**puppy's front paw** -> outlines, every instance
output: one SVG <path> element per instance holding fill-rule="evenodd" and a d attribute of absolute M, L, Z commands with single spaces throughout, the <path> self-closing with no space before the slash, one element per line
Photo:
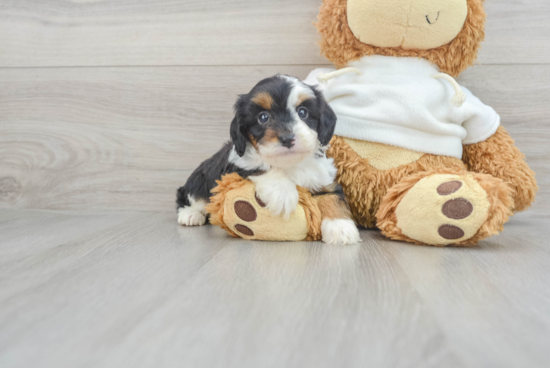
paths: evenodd
<path fill-rule="evenodd" d="M 292 186 L 283 191 L 275 190 L 267 188 L 256 192 L 260 200 L 265 203 L 266 206 L 274 216 L 279 216 L 281 215 L 285 218 L 289 218 L 290 216 L 297 208 L 299 200 L 299 195 L 295 186 Z"/>
<path fill-rule="evenodd" d="M 322 221 L 321 227 L 322 239 L 324 243 L 344 245 L 359 243 L 361 240 L 359 232 L 354 222 L 350 219 L 326 219 Z"/>
<path fill-rule="evenodd" d="M 271 181 L 268 175 L 250 179 L 256 183 L 256 192 L 259 199 L 261 200 L 274 216 L 278 216 L 282 215 L 285 218 L 289 218 L 292 213 L 296 210 L 299 202 L 299 194 L 295 184 L 285 178 L 273 178 Z"/>
<path fill-rule="evenodd" d="M 203 226 L 206 222 L 206 216 L 200 211 L 187 207 L 183 207 L 178 209 L 178 223 L 183 226 Z"/>

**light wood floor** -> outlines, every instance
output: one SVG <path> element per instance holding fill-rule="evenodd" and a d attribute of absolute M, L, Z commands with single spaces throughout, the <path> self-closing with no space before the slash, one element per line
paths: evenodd
<path fill-rule="evenodd" d="M 222 230 L 213 227 L 183 228 L 176 225 L 174 213 L 35 211 L 0 210 L 0 367 L 326 367 L 547 367 L 550 360 L 550 251 L 548 247 L 550 220 L 525 214 L 514 217 L 503 234 L 469 249 L 419 247 L 386 240 L 376 231 L 363 231 L 361 245 L 343 247 L 312 243 L 257 243 L 229 238 Z"/>

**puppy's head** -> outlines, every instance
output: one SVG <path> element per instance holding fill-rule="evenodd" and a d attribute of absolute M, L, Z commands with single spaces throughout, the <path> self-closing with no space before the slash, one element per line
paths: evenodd
<path fill-rule="evenodd" d="M 319 148 L 327 145 L 335 132 L 336 116 L 319 91 L 296 78 L 282 75 L 278 75 L 262 81 L 255 86 L 249 94 L 241 95 L 235 106 L 236 114 L 231 126 L 231 137 L 237 153 L 242 157 L 245 153 L 247 145 L 252 145 L 267 164 L 277 167 L 286 167 L 295 165 L 316 152 Z"/>

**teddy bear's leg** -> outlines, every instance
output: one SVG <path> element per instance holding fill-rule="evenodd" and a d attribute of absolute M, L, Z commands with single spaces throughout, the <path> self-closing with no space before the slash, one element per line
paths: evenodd
<path fill-rule="evenodd" d="M 244 179 L 235 173 L 224 176 L 213 191 L 214 195 L 211 198 L 211 202 L 207 207 L 211 223 L 221 227 L 234 237 L 239 237 L 249 240 L 288 241 L 320 240 L 321 215 L 316 202 L 308 191 L 303 188 L 298 188 L 299 196 L 299 204 L 294 212 L 287 218 L 280 216 L 274 216 L 257 194 L 255 185 L 250 181 Z"/>
<path fill-rule="evenodd" d="M 534 201 L 538 188 L 534 173 L 529 167 L 525 160 L 525 156 L 515 145 L 513 140 L 508 133 L 505 128 L 501 126 L 494 135 L 485 141 L 474 144 L 464 146 L 464 151 L 463 160 L 468 166 L 469 170 L 474 172 L 488 174 L 499 178 L 506 182 L 512 189 L 512 196 L 514 200 L 514 212 L 518 212 L 523 211 L 530 207 Z"/>
<path fill-rule="evenodd" d="M 384 235 L 396 240 L 402 240 L 419 244 L 443 246 L 450 245 L 468 245 L 475 244 L 480 240 L 496 234 L 502 230 L 512 213 L 513 201 L 510 188 L 502 180 L 489 175 L 448 170 L 436 170 L 413 174 L 391 188 L 383 199 L 377 215 L 378 225 Z"/>

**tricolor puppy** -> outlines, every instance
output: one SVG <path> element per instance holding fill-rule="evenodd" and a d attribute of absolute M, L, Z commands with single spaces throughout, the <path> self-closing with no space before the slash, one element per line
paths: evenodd
<path fill-rule="evenodd" d="M 290 76 L 279 75 L 260 81 L 249 94 L 241 95 L 235 106 L 235 116 L 230 129 L 231 140 L 215 155 L 201 164 L 183 187 L 178 190 L 177 200 L 178 208 L 178 222 L 185 226 L 200 226 L 206 223 L 206 208 L 211 192 L 222 175 L 235 172 L 255 183 L 258 197 L 274 215 L 289 216 L 297 207 L 299 199 L 297 185 L 307 188 L 316 196 L 322 196 L 318 201 L 323 216 L 322 231 L 323 242 L 345 244 L 355 243 L 360 240 L 359 233 L 353 221 L 341 187 L 335 183 L 336 169 L 333 164 L 333 160 L 326 157 L 325 150 L 334 133 L 336 116 L 319 91 Z"/>

